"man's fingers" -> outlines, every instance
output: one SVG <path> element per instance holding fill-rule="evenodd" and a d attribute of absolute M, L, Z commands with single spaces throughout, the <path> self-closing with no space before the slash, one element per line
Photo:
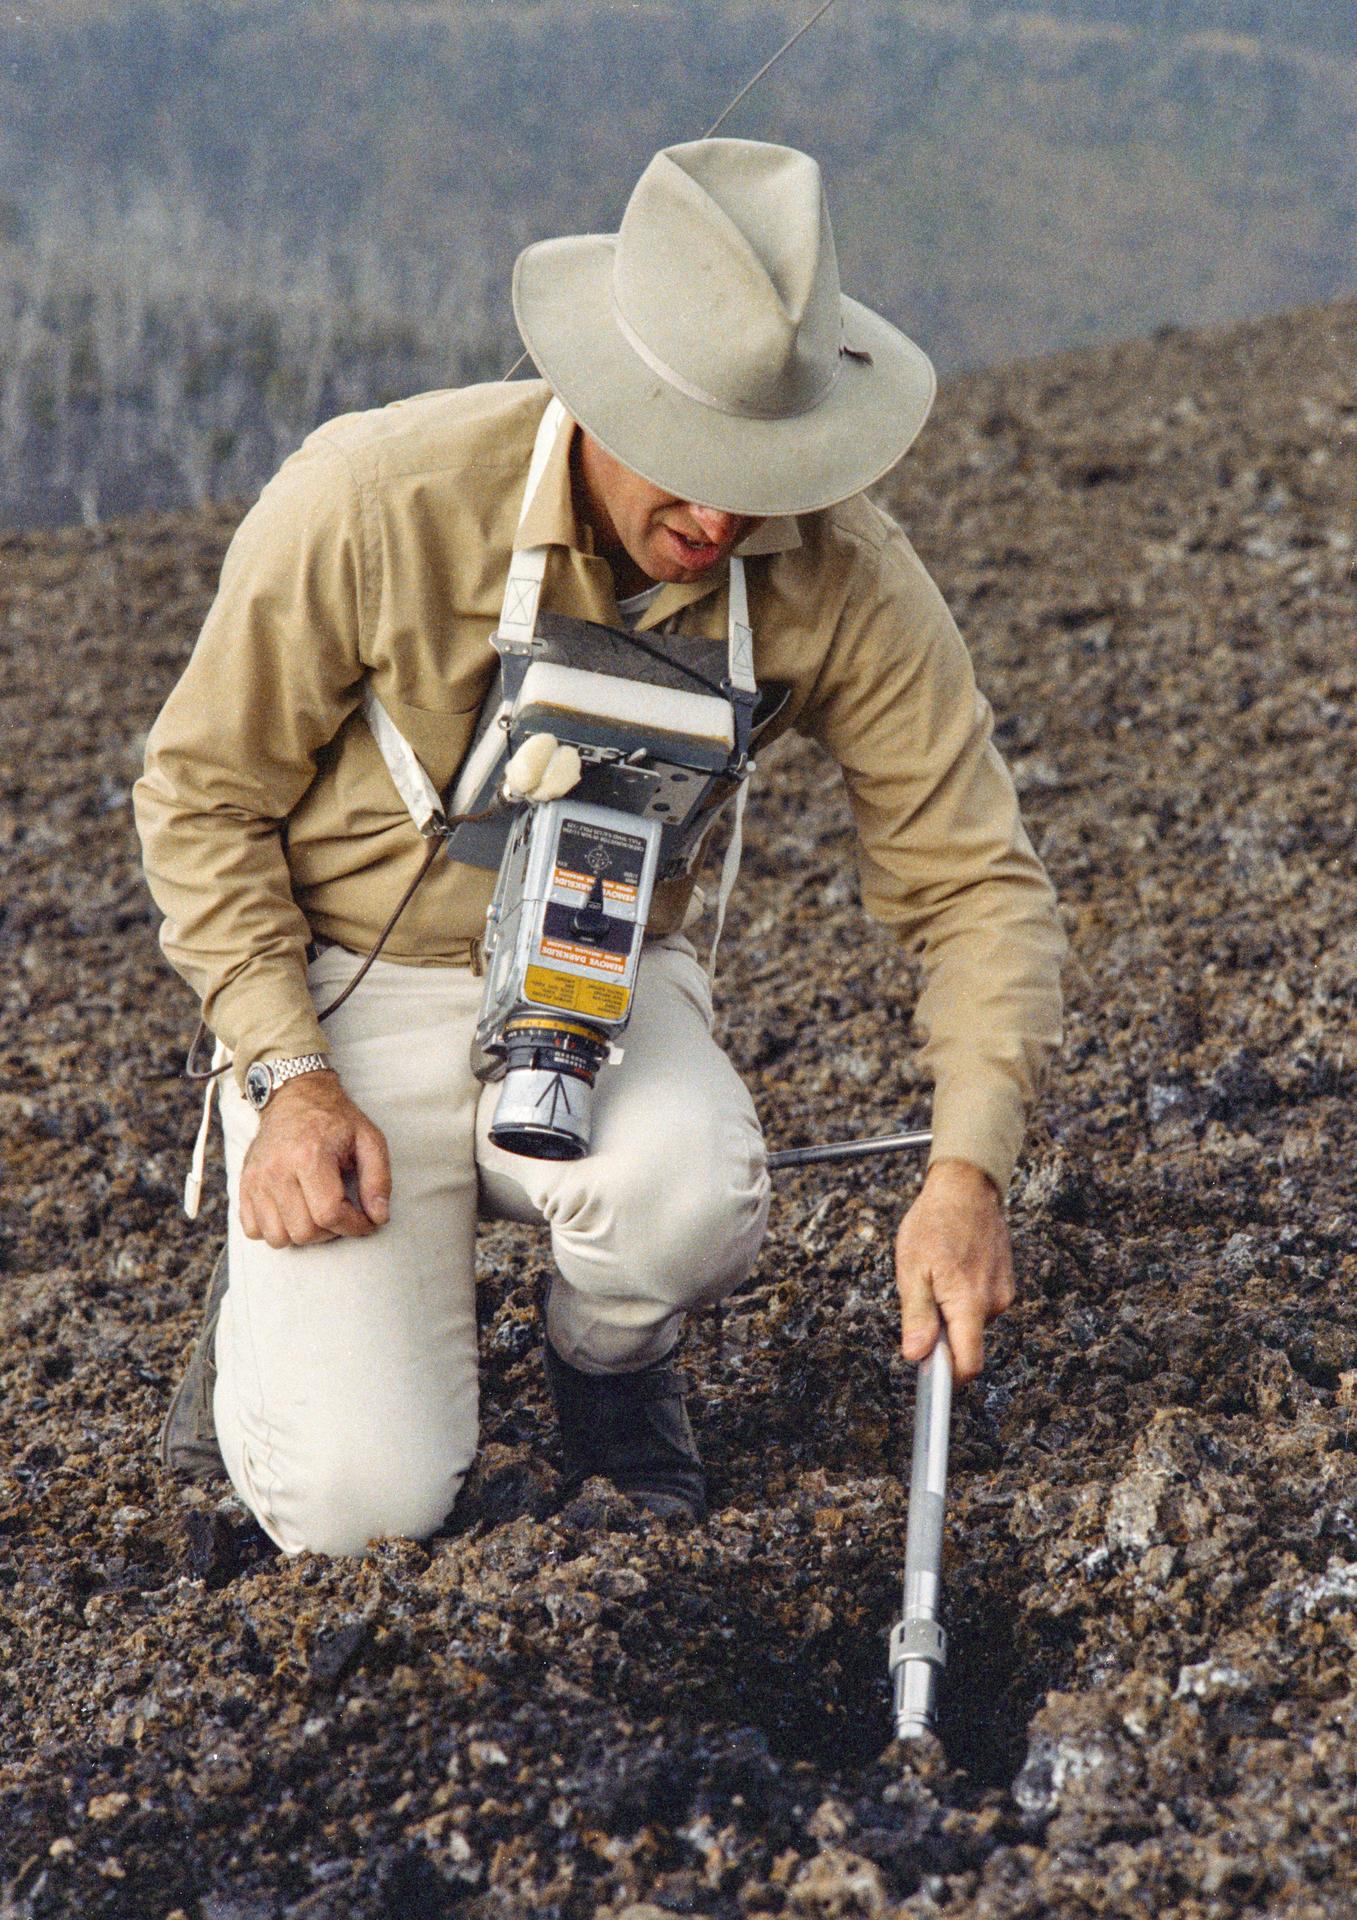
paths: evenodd
<path fill-rule="evenodd" d="M 977 1377 L 983 1369 L 985 1316 L 970 1304 L 944 1305 L 943 1311 L 947 1326 L 948 1339 L 952 1352 L 954 1376 L 960 1382 L 967 1382 Z"/>
<path fill-rule="evenodd" d="M 931 1353 L 941 1327 L 941 1321 L 928 1274 L 923 1268 L 911 1267 L 900 1278 L 902 1352 L 905 1359 L 913 1363 L 920 1363 Z"/>
<path fill-rule="evenodd" d="M 295 1177 L 288 1177 L 276 1183 L 274 1197 L 287 1237 L 287 1245 L 305 1246 L 333 1236 L 314 1218 L 301 1182 Z"/>
<path fill-rule="evenodd" d="M 248 1239 L 262 1240 L 274 1249 L 291 1243 L 280 1214 L 267 1187 L 257 1181 L 242 1184 L 240 1211 L 242 1229 Z"/>
<path fill-rule="evenodd" d="M 367 1218 L 375 1227 L 382 1224 L 390 1217 L 391 1171 L 387 1143 L 380 1131 L 369 1123 L 365 1123 L 356 1130 L 354 1143 L 359 1202 Z"/>
<path fill-rule="evenodd" d="M 922 1361 L 934 1346 L 939 1311 L 946 1322 L 957 1381 L 972 1381 L 983 1368 L 985 1326 L 1014 1299 L 1011 1249 L 997 1189 L 987 1172 L 967 1162 L 942 1160 L 932 1166 L 921 1191 L 901 1222 L 896 1245 L 897 1273 L 902 1305 L 902 1349 L 907 1360 Z"/>
<path fill-rule="evenodd" d="M 300 1174 L 300 1185 L 310 1217 L 319 1231 L 311 1238 L 330 1239 L 338 1237 L 367 1237 L 374 1229 L 372 1221 L 351 1202 L 347 1195 L 339 1167 L 333 1160 L 323 1159 Z"/>
<path fill-rule="evenodd" d="M 340 1185 L 339 1226 L 332 1223 L 332 1209 L 322 1204 L 317 1210 L 298 1181 L 288 1180 L 271 1187 L 257 1182 L 257 1194 L 243 1189 L 240 1204 L 241 1225 L 247 1239 L 262 1240 L 275 1250 L 329 1242 L 343 1233 L 368 1234 L 373 1230 L 371 1224 L 345 1199 Z"/>
<path fill-rule="evenodd" d="M 254 1237 L 263 1239 L 272 1249 L 279 1250 L 291 1244 L 291 1240 L 280 1213 L 269 1195 L 259 1195 L 254 1209 L 257 1232 Z"/>
<path fill-rule="evenodd" d="M 932 1351 L 941 1327 L 945 1323 L 952 1354 L 954 1374 L 958 1381 L 964 1382 L 976 1378 L 983 1368 L 984 1329 L 987 1316 L 971 1302 L 936 1302 L 928 1278 L 921 1276 L 908 1283 L 902 1297 L 902 1353 L 907 1361 L 920 1364 Z"/>

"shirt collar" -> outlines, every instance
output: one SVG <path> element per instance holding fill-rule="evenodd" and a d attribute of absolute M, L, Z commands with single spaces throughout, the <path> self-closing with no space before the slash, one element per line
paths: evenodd
<path fill-rule="evenodd" d="M 578 428 L 572 420 L 568 431 L 558 434 L 535 494 L 515 533 L 512 544 L 515 551 L 542 546 L 564 546 L 586 554 L 595 553 L 592 530 L 580 521 L 576 513 L 571 480 L 571 451 Z"/>
<path fill-rule="evenodd" d="M 798 548 L 802 543 L 798 520 L 792 516 L 770 516 L 754 529 L 735 550 L 741 558 L 792 550 Z"/>

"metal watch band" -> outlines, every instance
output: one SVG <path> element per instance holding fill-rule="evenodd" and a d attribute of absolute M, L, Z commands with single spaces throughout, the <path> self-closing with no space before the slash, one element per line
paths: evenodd
<path fill-rule="evenodd" d="M 246 1077 L 246 1091 L 251 1103 L 260 1110 L 281 1085 L 292 1079 L 314 1072 L 330 1070 L 330 1060 L 326 1054 L 313 1052 L 287 1059 L 252 1063 Z"/>

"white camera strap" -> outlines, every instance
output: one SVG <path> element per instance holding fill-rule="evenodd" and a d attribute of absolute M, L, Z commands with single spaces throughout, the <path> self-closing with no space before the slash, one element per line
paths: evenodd
<path fill-rule="evenodd" d="M 733 553 L 729 563 L 729 674 L 731 686 L 752 695 L 757 691 L 753 668 L 753 636 L 748 615 L 747 585 L 743 560 Z M 754 769 L 752 759 L 747 763 L 735 797 L 731 835 L 724 854 L 718 890 L 715 924 L 708 960 L 708 979 L 714 984 L 717 954 L 724 927 L 727 907 L 737 879 L 742 857 L 744 817 L 749 793 L 749 778 Z"/>
<path fill-rule="evenodd" d="M 447 827 L 442 799 L 414 751 L 380 701 L 369 678 L 363 693 L 364 715 L 393 782 L 419 833 L 426 838 L 437 835 Z M 549 548 L 543 546 L 513 550 L 497 634 L 512 647 L 527 649 L 533 638 Z M 544 413 L 534 442 L 519 519 L 520 527 L 539 488 L 558 436 L 570 424 L 562 404 L 553 397 Z"/>
<path fill-rule="evenodd" d="M 511 555 L 497 637 L 511 648 L 529 649 L 534 636 L 549 547 L 515 548 Z M 518 524 L 519 531 L 538 491 L 559 435 L 570 430 L 572 424 L 559 400 L 553 397 L 543 414 L 533 447 Z"/>
<path fill-rule="evenodd" d="M 393 782 L 419 833 L 426 838 L 440 834 L 446 826 L 446 814 L 439 794 L 413 749 L 397 727 L 375 692 L 370 679 L 365 684 L 363 696 L 364 715 Z"/>
<path fill-rule="evenodd" d="M 744 817 L 749 791 L 749 780 L 747 776 L 740 783 L 735 796 L 731 835 L 724 853 L 718 890 L 715 924 L 708 959 L 708 978 L 714 985 L 717 953 L 723 931 L 728 904 L 736 882 L 742 858 Z M 752 773 L 753 765 L 750 761 L 748 771 Z"/>

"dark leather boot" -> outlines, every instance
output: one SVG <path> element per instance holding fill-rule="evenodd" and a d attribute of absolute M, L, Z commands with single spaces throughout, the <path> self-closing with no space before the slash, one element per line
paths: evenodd
<path fill-rule="evenodd" d="M 161 1465 L 198 1481 L 207 1481 L 224 1474 L 213 1417 L 213 1395 L 216 1377 L 215 1340 L 221 1304 L 228 1285 L 227 1252 L 224 1246 L 209 1276 L 203 1306 L 203 1319 L 184 1375 L 174 1393 L 158 1438 L 157 1455 Z"/>
<path fill-rule="evenodd" d="M 576 1488 L 592 1475 L 602 1475 L 627 1496 L 658 1516 L 706 1517 L 705 1478 L 687 1414 L 683 1383 L 675 1367 L 666 1360 L 627 1374 L 589 1375 L 568 1364 L 546 1340 L 544 1346 L 548 1383 L 560 1425 L 568 1488 Z"/>

